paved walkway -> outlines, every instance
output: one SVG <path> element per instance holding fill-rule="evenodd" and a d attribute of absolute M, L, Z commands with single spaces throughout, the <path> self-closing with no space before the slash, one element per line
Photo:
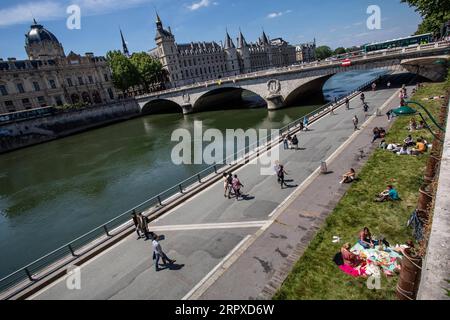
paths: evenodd
<path fill-rule="evenodd" d="M 161 244 L 169 256 L 181 264 L 156 273 L 153 266 L 151 242 L 142 240 L 137 241 L 134 233 L 81 267 L 81 290 L 68 290 L 65 277 L 34 295 L 33 299 L 175 299 L 190 298 L 245 299 L 257 297 L 264 287 L 305 236 L 311 235 L 311 226 L 322 218 L 333 204 L 328 198 L 335 198 L 335 188 L 339 189 L 338 176 L 353 163 L 358 152 L 355 146 L 339 147 L 350 138 L 361 137 L 359 142 L 366 150 L 370 144 L 371 127 L 364 128 L 355 135 L 351 118 L 357 113 L 361 123 L 364 117 L 359 98 L 351 100 L 351 111 L 342 107 L 335 111 L 336 115 L 325 116 L 311 126 L 312 131 L 301 133 L 299 137 L 301 151 L 280 150 L 280 160 L 285 166 L 290 175 L 292 187 L 281 190 L 274 176 L 260 176 L 260 165 L 247 165 L 236 171 L 250 197 L 242 201 L 230 200 L 223 197 L 223 185 L 220 181 L 153 222 L 150 227 L 167 238 Z M 339 149 L 347 150 L 348 159 L 341 165 L 330 164 L 330 168 L 335 173 L 317 178 L 331 180 L 318 184 L 315 189 L 305 189 L 304 200 L 291 210 L 283 210 L 283 216 L 278 209 L 286 203 L 286 199 L 293 194 L 297 195 L 305 188 L 301 184 L 315 172 L 321 161 L 330 157 Z M 365 93 L 371 114 L 395 94 L 396 88 Z M 372 117 L 377 121 L 387 117 Z M 390 108 L 397 104 L 391 103 Z"/>

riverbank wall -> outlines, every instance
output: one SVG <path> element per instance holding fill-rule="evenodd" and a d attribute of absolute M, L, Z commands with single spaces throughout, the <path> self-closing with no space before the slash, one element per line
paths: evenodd
<path fill-rule="evenodd" d="M 72 110 L 60 111 L 56 114 L 39 118 L 20 120 L 2 124 L 0 126 L 0 154 L 64 137 L 99 127 L 133 118 L 140 115 L 140 108 L 134 99 L 131 99 L 103 105 L 99 105 L 78 110 Z"/>

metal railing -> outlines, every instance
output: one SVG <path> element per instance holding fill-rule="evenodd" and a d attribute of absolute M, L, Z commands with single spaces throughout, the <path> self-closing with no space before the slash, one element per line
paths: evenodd
<path fill-rule="evenodd" d="M 375 81 L 389 72 L 385 73 L 365 83 L 349 94 L 340 96 L 337 104 L 333 101 L 322 106 L 281 128 L 276 135 L 270 134 L 265 137 L 224 159 L 223 163 L 212 165 L 166 190 L 128 210 L 94 229 L 69 242 L 1 279 L 0 280 L 0 293 L 20 284 L 24 287 L 30 286 L 37 281 L 51 274 L 96 248 L 111 238 L 130 228 L 133 224 L 131 217 L 131 213 L 145 213 L 150 216 L 158 212 L 161 208 L 175 200 L 180 198 L 190 191 L 210 180 L 216 178 L 224 172 L 233 169 L 234 165 L 241 164 L 250 157 L 259 155 L 269 149 L 273 143 L 277 144 L 281 142 L 279 138 L 283 133 L 297 129 L 304 118 L 308 118 L 310 123 L 315 121 L 329 111 L 344 103 L 342 99 L 346 97 L 352 98 Z M 12 296 L 24 288 L 20 288 L 9 296 Z M 22 283 L 28 279 L 28 284 Z M 238 158 L 239 154 L 243 156 Z"/>

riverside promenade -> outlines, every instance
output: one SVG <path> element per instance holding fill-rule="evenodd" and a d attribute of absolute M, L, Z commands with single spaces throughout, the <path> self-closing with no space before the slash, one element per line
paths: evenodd
<path fill-rule="evenodd" d="M 338 183 L 340 175 L 351 166 L 357 167 L 368 156 L 359 159 L 360 149 L 369 152 L 372 147 L 371 134 L 373 126 L 387 126 L 387 120 L 383 113 L 398 105 L 397 88 L 365 93 L 371 116 L 365 118 L 359 97 L 352 99 L 349 111 L 343 106 L 336 110 L 334 115 L 327 115 L 311 125 L 311 131 L 298 134 L 300 150 L 280 150 L 280 160 L 288 173 L 290 188 L 281 189 L 275 176 L 261 176 L 259 165 L 251 164 L 244 166 L 235 172 L 245 186 L 244 193 L 248 195 L 247 199 L 239 201 L 223 198 L 223 182 L 218 182 L 188 200 L 151 223 L 150 230 L 165 236 L 162 246 L 168 255 L 178 263 L 170 268 L 156 273 L 153 263 L 151 241 L 137 240 L 135 232 L 80 267 L 80 289 L 69 290 L 65 276 L 33 295 L 30 299 L 243 299 L 268 298 L 286 273 L 289 265 L 297 259 L 323 220 L 346 189 Z M 326 159 L 331 173 L 319 176 L 318 167 Z M 355 113 L 360 120 L 361 130 L 354 132 L 352 120 Z M 381 106 L 383 116 L 372 115 Z M 408 79 L 398 76 L 398 86 Z"/>

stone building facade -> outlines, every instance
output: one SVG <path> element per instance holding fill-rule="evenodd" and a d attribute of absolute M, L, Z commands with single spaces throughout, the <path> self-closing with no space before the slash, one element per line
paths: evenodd
<path fill-rule="evenodd" d="M 32 109 L 41 107 L 68 104 L 75 104 L 81 102 L 92 104 L 105 103 L 115 100 L 117 95 L 112 83 L 111 71 L 105 58 L 94 56 L 91 52 L 83 56 L 71 52 L 66 56 L 62 45 L 55 36 L 35 21 L 26 35 L 26 43 L 25 47 L 29 60 L 18 60 L 11 58 L 6 60 L 0 59 L 0 113 L 6 113 Z"/>
<path fill-rule="evenodd" d="M 301 45 L 296 46 L 296 59 L 298 62 L 302 62 L 306 63 L 311 62 L 316 60 L 316 42 L 314 38 L 314 41 L 309 43 L 299 44 Z"/>
<path fill-rule="evenodd" d="M 176 87 L 203 81 L 212 80 L 272 68 L 286 66 L 296 63 L 296 52 L 295 47 L 290 45 L 281 38 L 270 40 L 264 31 L 257 43 L 247 43 L 241 31 L 237 40 L 237 47 L 227 31 L 225 41 L 221 46 L 215 42 L 200 42 L 185 44 L 178 44 L 170 28 L 165 29 L 159 16 L 157 15 L 155 40 L 157 47 L 148 53 L 161 61 L 164 69 L 168 70 L 170 84 Z"/>

